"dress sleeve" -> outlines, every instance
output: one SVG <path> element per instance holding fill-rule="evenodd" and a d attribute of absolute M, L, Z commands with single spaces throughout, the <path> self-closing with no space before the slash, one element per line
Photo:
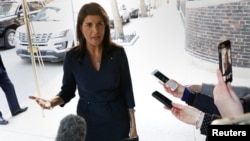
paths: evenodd
<path fill-rule="evenodd" d="M 121 58 L 121 70 L 120 68 L 121 75 L 121 92 L 125 99 L 125 101 L 128 109 L 129 108 L 133 108 L 135 105 L 135 103 L 133 89 L 131 77 L 129 65 L 126 53 L 124 49 L 122 47 L 121 56 L 120 54 Z"/>
<path fill-rule="evenodd" d="M 63 69 L 63 78 L 62 83 L 61 90 L 57 95 L 61 97 L 64 101 L 64 104 L 60 105 L 62 107 L 67 103 L 73 98 L 75 97 L 76 85 L 76 83 L 73 75 L 71 69 L 72 67 L 69 65 L 71 64 L 69 58 L 69 57 L 70 56 L 66 55 L 64 60 Z"/>

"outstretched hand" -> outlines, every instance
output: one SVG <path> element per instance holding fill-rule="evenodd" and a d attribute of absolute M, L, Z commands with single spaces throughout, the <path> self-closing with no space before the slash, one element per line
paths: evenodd
<path fill-rule="evenodd" d="M 231 83 L 229 82 L 225 83 L 221 72 L 218 68 L 217 73 L 218 82 L 217 85 L 215 87 L 213 92 L 214 96 L 214 102 L 218 109 L 220 113 L 223 118 L 228 117 L 232 117 L 240 115 L 244 113 L 242 105 L 239 99 L 236 95 L 231 86 Z"/>
<path fill-rule="evenodd" d="M 33 96 L 29 96 L 29 99 L 35 100 L 40 106 L 41 107 L 44 109 L 49 109 L 53 108 L 53 107 L 50 101 L 37 97 Z"/>

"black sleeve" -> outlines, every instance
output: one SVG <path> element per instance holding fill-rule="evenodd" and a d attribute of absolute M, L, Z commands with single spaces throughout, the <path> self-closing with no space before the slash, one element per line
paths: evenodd
<path fill-rule="evenodd" d="M 240 99 L 243 105 L 244 113 L 246 113 L 250 112 L 250 94 L 247 95 L 241 98 Z"/>
<path fill-rule="evenodd" d="M 220 115 L 220 114 L 215 104 L 214 105 L 214 100 L 213 98 L 203 94 L 197 93 L 193 94 L 190 94 L 188 101 L 187 99 L 187 104 L 197 108 L 198 109 L 206 113 L 213 114 L 215 114 Z"/>

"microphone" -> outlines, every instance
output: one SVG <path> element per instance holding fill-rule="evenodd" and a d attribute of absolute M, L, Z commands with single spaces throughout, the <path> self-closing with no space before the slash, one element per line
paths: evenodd
<path fill-rule="evenodd" d="M 84 118 L 77 115 L 71 114 L 70 114 L 66 116 L 60 121 L 60 124 L 57 132 L 56 139 L 55 141 L 85 141 L 86 135 L 86 122 Z"/>

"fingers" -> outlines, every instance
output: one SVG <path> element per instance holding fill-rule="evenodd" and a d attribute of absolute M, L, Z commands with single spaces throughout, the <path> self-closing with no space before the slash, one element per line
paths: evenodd
<path fill-rule="evenodd" d="M 51 103 L 49 101 L 33 96 L 29 96 L 30 99 L 35 100 L 38 105 L 40 105 L 40 107 L 42 107 L 44 109 L 51 109 L 52 107 L 51 108 Z"/>
<path fill-rule="evenodd" d="M 225 83 L 221 72 L 220 69 L 217 69 L 217 73 L 218 83 Z"/>
<path fill-rule="evenodd" d="M 30 96 L 27 98 L 35 100 L 38 98 L 34 96 Z"/>
<path fill-rule="evenodd" d="M 163 86 L 166 92 L 172 95 L 174 95 L 174 92 L 171 91 L 170 87 L 165 84 L 163 84 Z"/>
<path fill-rule="evenodd" d="M 163 109 L 172 110 L 166 106 L 163 107 L 165 108 Z"/>
<path fill-rule="evenodd" d="M 172 102 L 173 107 L 171 108 L 166 107 L 168 106 L 164 106 L 164 109 L 170 110 L 176 117 L 177 113 L 179 113 L 179 110 L 182 109 L 183 105 Z"/>
<path fill-rule="evenodd" d="M 44 100 L 40 98 L 33 96 L 29 96 L 29 98 L 34 100 L 40 105 L 43 101 L 44 103 Z"/>
<path fill-rule="evenodd" d="M 181 104 L 176 103 L 172 102 L 173 107 L 180 109 L 183 109 L 183 105 Z"/>
<path fill-rule="evenodd" d="M 29 96 L 29 98 L 35 100 L 38 104 L 42 104 L 40 103 L 44 102 L 46 101 L 42 99 L 34 96 Z"/>
<path fill-rule="evenodd" d="M 238 100 L 239 99 L 237 95 L 235 93 L 231 86 L 231 83 L 229 81 L 227 84 L 227 87 L 229 91 L 229 93 L 234 100 Z"/>

